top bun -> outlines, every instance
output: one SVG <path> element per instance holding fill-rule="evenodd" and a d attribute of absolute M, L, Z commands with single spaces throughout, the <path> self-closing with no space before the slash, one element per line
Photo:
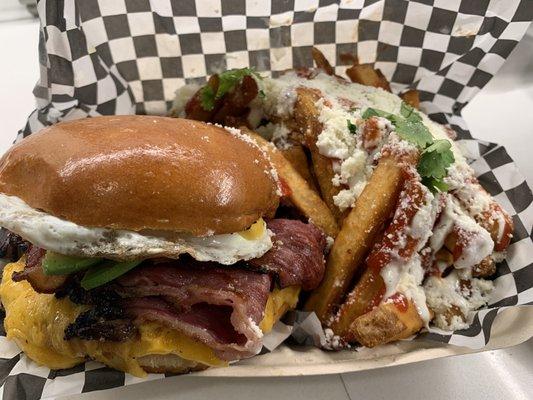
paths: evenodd
<path fill-rule="evenodd" d="M 271 171 L 272 167 L 259 148 L 239 135 L 222 128 L 191 120 L 150 116 L 106 116 L 60 123 L 46 128 L 15 145 L 0 159 L 0 192 L 19 197 L 32 207 L 81 225 L 138 231 L 153 230 L 187 233 L 198 236 L 236 232 L 247 228 L 262 216 L 273 214 L 278 204 L 277 185 Z"/>

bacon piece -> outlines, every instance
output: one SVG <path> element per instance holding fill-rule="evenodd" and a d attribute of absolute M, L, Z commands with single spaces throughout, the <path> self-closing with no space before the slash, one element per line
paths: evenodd
<path fill-rule="evenodd" d="M 232 307 L 215 305 L 202 302 L 193 305 L 187 310 L 177 311 L 170 303 L 159 297 L 144 297 L 131 299 L 124 303 L 127 313 L 135 318 L 134 323 L 141 323 L 147 321 L 154 321 L 182 332 L 188 336 L 206 344 L 213 349 L 219 358 L 230 361 L 255 355 L 261 349 L 262 343 L 259 329 L 253 334 L 244 334 L 236 329 L 232 322 Z"/>
<path fill-rule="evenodd" d="M 9 260 L 13 262 L 18 260 L 22 256 L 29 246 L 29 242 L 25 241 L 22 237 L 4 228 L 0 228 L 0 258 Z"/>
<path fill-rule="evenodd" d="M 137 323 L 148 320 L 161 322 L 172 328 L 177 329 L 215 349 L 219 357 L 229 360 L 246 357 L 256 354 L 261 348 L 261 332 L 257 326 L 262 319 L 271 286 L 271 278 L 267 275 L 254 272 L 227 268 L 219 268 L 210 263 L 199 263 L 191 260 L 156 264 L 137 268 L 119 279 L 116 290 L 125 298 L 123 303 L 128 313 L 134 317 Z"/>
<path fill-rule="evenodd" d="M 66 275 L 45 275 L 45 274 L 42 268 L 42 259 L 47 251 L 36 246 L 30 245 L 29 249 L 26 255 L 26 262 L 24 270 L 18 272 L 14 272 L 12 277 L 13 281 L 18 282 L 24 280 L 28 281 L 36 292 L 49 294 L 54 293 L 66 283 L 68 276 Z"/>
<path fill-rule="evenodd" d="M 113 303 L 104 301 L 97 304 L 92 308 L 80 314 L 73 323 L 69 324 L 65 330 L 64 339 L 69 340 L 77 337 L 86 340 L 111 341 L 124 341 L 134 336 L 137 332 L 135 327 L 131 321 L 126 316 L 123 307 L 120 306 L 120 302 L 116 301 Z"/>
<path fill-rule="evenodd" d="M 324 254 L 326 243 L 324 234 L 312 224 L 306 224 L 300 221 L 284 219 L 274 219 L 267 223 L 268 228 L 275 234 L 273 248 L 261 257 L 247 262 L 254 269 L 272 273 L 277 277 L 281 288 L 294 285 L 300 285 L 303 290 L 313 290 L 321 283 L 325 270 L 325 263 Z"/>

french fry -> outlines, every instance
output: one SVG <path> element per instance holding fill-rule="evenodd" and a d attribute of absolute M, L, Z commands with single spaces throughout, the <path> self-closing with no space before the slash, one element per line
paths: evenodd
<path fill-rule="evenodd" d="M 309 163 L 303 147 L 302 145 L 298 144 L 293 144 L 292 146 L 286 149 L 281 150 L 283 155 L 291 164 L 296 170 L 307 182 L 311 188 L 318 192 L 313 175 L 311 173 Z"/>
<path fill-rule="evenodd" d="M 474 216 L 475 220 L 484 228 L 489 232 L 494 242 L 494 250 L 498 252 L 506 250 L 510 243 L 512 237 L 512 233 L 514 229 L 514 224 L 508 213 L 504 211 L 500 205 L 495 200 L 491 198 L 491 202 L 489 208 L 489 210 L 484 212 L 479 215 Z"/>
<path fill-rule="evenodd" d="M 453 230 L 446 238 L 444 244 L 446 248 L 452 256 L 453 261 L 457 260 L 461 255 L 463 251 L 463 246 L 469 242 L 462 244 L 458 244 L 465 241 L 461 239 L 460 236 L 456 230 Z M 492 275 L 496 272 L 496 266 L 494 260 L 489 256 L 487 256 L 476 265 L 472 269 L 472 276 L 477 278 L 481 278 L 488 277 Z M 461 235 L 465 235 L 468 233 L 461 229 Z"/>
<path fill-rule="evenodd" d="M 454 195 L 467 210 L 470 215 L 474 218 L 476 222 L 489 232 L 494 243 L 494 251 L 499 252 L 504 251 L 509 246 L 514 228 L 513 221 L 507 212 L 491 197 L 487 194 L 485 189 L 480 185 L 476 178 L 472 176 L 468 180 L 464 182 L 463 186 L 454 191 Z M 477 191 L 483 202 L 488 200 L 488 208 L 480 212 L 472 212 L 471 201 L 472 203 L 472 193 L 476 193 Z"/>
<path fill-rule="evenodd" d="M 354 289 L 347 297 L 345 302 L 341 306 L 335 318 L 331 320 L 330 328 L 338 335 L 344 338 L 348 336 L 351 325 L 355 319 L 369 312 L 374 308 L 380 304 L 386 289 L 384 281 L 379 272 L 371 268 L 367 268 L 359 280 Z"/>
<path fill-rule="evenodd" d="M 312 220 L 312 223 L 323 231 L 327 236 L 336 237 L 338 232 L 338 227 L 335 219 L 326 205 L 322 200 L 315 190 L 312 189 L 306 181 L 276 147 L 256 133 L 242 126 L 240 130 L 253 138 L 259 146 L 267 152 L 276 168 L 281 179 L 288 185 L 290 190 L 289 199 L 300 212 L 308 218 Z"/>
<path fill-rule="evenodd" d="M 390 92 L 391 90 L 389 83 L 379 69 L 374 69 L 371 65 L 367 64 L 357 64 L 359 65 L 354 65 L 346 70 L 346 74 L 350 79 L 353 82 L 368 86 L 378 87 Z"/>
<path fill-rule="evenodd" d="M 330 75 L 334 75 L 335 73 L 334 69 L 324 55 L 318 48 L 314 47 L 312 49 L 312 57 L 318 68 L 323 69 L 326 74 Z"/>
<path fill-rule="evenodd" d="M 358 57 L 356 55 L 349 53 L 340 53 L 339 56 L 340 61 L 344 64 L 358 65 L 359 63 Z"/>
<path fill-rule="evenodd" d="M 371 348 L 378 345 L 406 338 L 418 332 L 424 325 L 415 305 L 412 301 L 406 298 L 401 294 L 394 301 L 382 303 L 371 311 L 355 319 L 351 324 L 347 338 L 350 341 L 356 341 L 367 347 Z"/>
<path fill-rule="evenodd" d="M 414 89 L 410 89 L 402 94 L 400 96 L 404 102 L 413 107 L 419 110 L 420 102 L 419 94 L 418 90 Z"/>
<path fill-rule="evenodd" d="M 425 244 L 419 236 L 411 234 L 411 224 L 420 209 L 426 205 L 427 199 L 422 185 L 414 178 L 409 178 L 404 185 L 398 201 L 398 205 L 391 223 L 387 227 L 383 233 L 381 240 L 377 242 L 365 261 L 366 270 L 354 289 L 348 295 L 345 302 L 341 305 L 337 314 L 330 326 L 334 332 L 345 339 L 349 336 L 350 326 L 355 319 L 371 310 L 380 304 L 386 291 L 386 287 L 380 272 L 393 260 L 391 253 L 395 253 L 406 262 L 414 257 Z"/>
<path fill-rule="evenodd" d="M 341 301 L 355 275 L 358 268 L 371 247 L 384 223 L 394 210 L 403 181 L 402 168 L 393 157 L 384 157 L 380 160 L 369 181 L 350 212 L 345 219 L 328 257 L 325 276 L 320 286 L 310 296 L 305 306 L 307 311 L 315 311 L 319 319 L 324 323 L 328 322 L 332 314 Z"/>
<path fill-rule="evenodd" d="M 332 161 L 320 153 L 316 145 L 317 136 L 322 132 L 322 125 L 318 120 L 319 113 L 315 104 L 319 99 L 319 95 L 314 91 L 304 88 L 297 89 L 297 98 L 294 108 L 294 115 L 295 121 L 304 135 L 304 139 L 311 154 L 313 169 L 323 199 L 338 222 L 340 220 L 342 213 L 334 203 L 333 197 L 337 195 L 341 188 L 333 185 L 332 180 L 335 174 L 333 170 Z"/>
<path fill-rule="evenodd" d="M 488 278 L 496 273 L 496 266 L 494 260 L 489 256 L 484 259 L 477 265 L 473 267 L 472 272 L 472 276 L 475 278 Z"/>

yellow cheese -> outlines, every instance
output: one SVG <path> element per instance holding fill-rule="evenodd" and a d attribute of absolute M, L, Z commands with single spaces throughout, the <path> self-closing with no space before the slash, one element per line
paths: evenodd
<path fill-rule="evenodd" d="M 264 220 L 261 218 L 253 224 L 246 230 L 237 233 L 242 237 L 247 240 L 255 240 L 260 238 L 263 234 L 266 228 L 266 224 Z"/>
<path fill-rule="evenodd" d="M 298 301 L 300 290 L 300 286 L 291 286 L 283 289 L 275 288 L 271 293 L 267 301 L 267 302 L 263 319 L 259 325 L 259 328 L 265 333 L 270 332 L 274 324 L 284 315 L 286 311 L 295 307 Z"/>
<path fill-rule="evenodd" d="M 57 299 L 52 295 L 36 293 L 27 281 L 15 282 L 11 279 L 12 272 L 24 269 L 24 261 L 6 265 L 0 286 L 0 296 L 6 311 L 4 323 L 7 337 L 15 341 L 18 345 L 31 359 L 52 369 L 69 368 L 82 362 L 88 358 L 100 361 L 114 368 L 122 370 L 137 376 L 146 376 L 145 372 L 140 366 L 136 359 L 143 356 L 157 354 L 174 354 L 184 359 L 195 361 L 211 366 L 226 366 L 227 362 L 216 357 L 212 349 L 202 343 L 198 342 L 179 332 L 156 323 L 147 323 L 139 326 L 139 334 L 135 339 L 124 342 L 103 342 L 74 339 L 65 342 L 63 338 L 65 328 L 82 312 L 86 310 L 87 306 L 74 304 L 67 298 Z M 263 321 L 259 324 L 263 331 L 267 333 L 288 308 L 294 307 L 298 299 L 299 287 L 290 287 L 281 290 L 276 288 L 268 298 Z"/>

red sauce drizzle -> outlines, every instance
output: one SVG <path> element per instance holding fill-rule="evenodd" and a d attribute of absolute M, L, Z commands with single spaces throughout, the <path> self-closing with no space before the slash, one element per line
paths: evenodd
<path fill-rule="evenodd" d="M 408 301 L 406 297 L 406 296 L 401 293 L 397 292 L 388 298 L 387 300 L 391 300 L 398 310 L 402 312 L 406 312 L 408 309 Z"/>

